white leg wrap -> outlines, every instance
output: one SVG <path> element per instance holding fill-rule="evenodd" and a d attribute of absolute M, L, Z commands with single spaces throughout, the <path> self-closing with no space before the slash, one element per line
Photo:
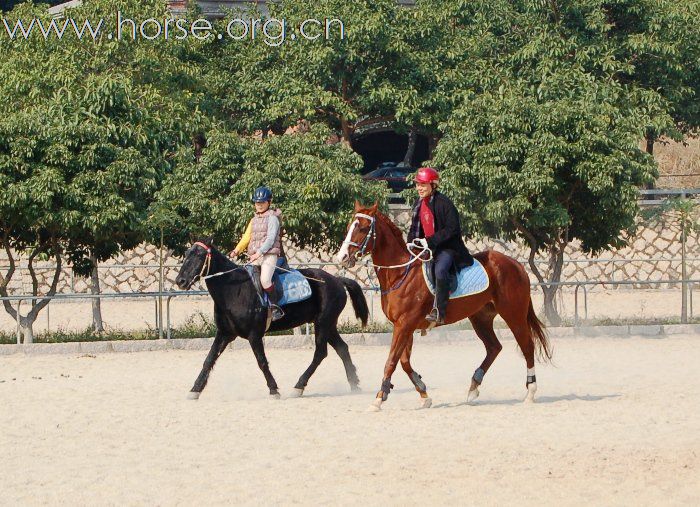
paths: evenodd
<path fill-rule="evenodd" d="M 530 384 L 529 384 L 527 389 L 528 391 L 527 395 L 524 401 L 528 403 L 534 402 L 535 400 L 535 394 L 537 390 L 537 385 L 536 383 L 532 383 Z"/>

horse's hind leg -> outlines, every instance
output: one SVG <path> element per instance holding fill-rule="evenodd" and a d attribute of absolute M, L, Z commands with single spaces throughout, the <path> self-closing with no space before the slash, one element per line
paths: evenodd
<path fill-rule="evenodd" d="M 227 337 L 217 330 L 217 333 L 207 356 L 203 364 L 202 369 L 193 386 L 188 396 L 191 399 L 198 399 L 202 391 L 208 382 L 208 378 L 218 358 L 225 349 L 226 347 L 236 337 Z"/>
<path fill-rule="evenodd" d="M 429 408 L 432 404 L 432 400 L 427 393 L 427 388 L 420 375 L 415 371 L 413 369 L 410 363 L 410 359 L 412 351 L 413 339 L 413 334 L 408 338 L 406 346 L 401 355 L 400 362 L 403 369 L 419 393 L 421 398 L 421 408 Z"/>
<path fill-rule="evenodd" d="M 269 364 L 265 354 L 263 340 L 263 335 L 255 335 L 250 337 L 249 338 L 249 342 L 257 361 L 259 367 L 263 373 L 271 396 L 279 399 L 280 396 L 277 384 L 269 369 Z"/>
<path fill-rule="evenodd" d="M 479 395 L 478 387 L 480 386 L 486 373 L 495 359 L 502 349 L 502 347 L 495 333 L 493 326 L 493 322 L 496 315 L 495 307 L 490 303 L 469 318 L 471 322 L 475 332 L 484 344 L 486 351 L 486 356 L 481 365 L 477 368 L 472 377 L 467 400 L 472 401 L 476 399 Z"/>
<path fill-rule="evenodd" d="M 351 388 L 351 391 L 356 392 L 360 391 L 359 384 L 359 379 L 357 375 L 356 367 L 353 363 L 350 355 L 348 346 L 338 332 L 336 327 L 334 326 L 328 331 L 328 341 L 334 349 L 343 362 L 347 378 Z"/>
<path fill-rule="evenodd" d="M 300 377 L 294 388 L 297 396 L 301 396 L 310 378 L 322 361 L 326 358 L 328 353 L 327 348 L 327 342 L 325 334 L 318 324 L 315 327 L 315 349 L 313 358 L 311 363 L 309 366 Z"/>
<path fill-rule="evenodd" d="M 528 392 L 524 401 L 527 402 L 533 402 L 537 388 L 535 373 L 535 360 L 534 356 L 535 350 L 535 345 L 533 339 L 532 332 L 527 320 L 527 313 L 521 315 L 509 309 L 504 309 L 500 314 L 513 333 L 516 340 L 526 360 L 527 372 L 526 388 Z"/>

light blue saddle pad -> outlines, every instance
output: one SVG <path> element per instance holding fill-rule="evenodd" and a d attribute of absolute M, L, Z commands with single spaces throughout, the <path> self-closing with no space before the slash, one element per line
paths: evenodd
<path fill-rule="evenodd" d="M 457 276 L 457 286 L 456 290 L 450 293 L 450 299 L 453 299 L 472 295 L 485 291 L 489 286 L 489 281 L 487 273 L 481 263 L 476 258 L 471 266 L 461 269 Z M 431 293 L 435 295 L 435 290 L 429 281 L 427 271 L 428 267 L 428 263 L 423 263 L 422 268 L 425 281 Z"/>
<path fill-rule="evenodd" d="M 312 293 L 310 285 L 307 279 L 297 270 L 291 270 L 291 272 L 284 271 L 277 269 L 273 279 L 278 291 L 281 295 L 279 301 L 280 306 L 305 300 L 311 297 Z"/>

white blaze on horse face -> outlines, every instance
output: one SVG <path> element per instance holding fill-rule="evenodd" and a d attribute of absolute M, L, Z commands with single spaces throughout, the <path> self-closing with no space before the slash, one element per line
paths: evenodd
<path fill-rule="evenodd" d="M 343 262 L 347 258 L 349 254 L 348 253 L 349 247 L 351 243 L 351 238 L 355 228 L 359 222 L 356 218 L 349 228 L 345 239 L 342 244 L 341 248 L 338 253 L 336 257 L 339 262 Z"/>

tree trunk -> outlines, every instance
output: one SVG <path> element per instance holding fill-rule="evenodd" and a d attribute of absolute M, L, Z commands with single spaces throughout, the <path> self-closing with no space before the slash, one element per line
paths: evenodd
<path fill-rule="evenodd" d="M 655 138 L 652 133 L 648 132 L 645 136 L 646 144 L 646 152 L 652 156 L 654 152 L 654 148 Z"/>
<path fill-rule="evenodd" d="M 98 297 L 91 300 L 92 304 L 92 319 L 93 331 L 97 333 L 103 333 L 104 329 L 101 311 L 101 301 Z M 96 295 L 101 294 L 97 260 L 93 254 L 90 258 L 93 265 L 91 273 L 91 294 Z"/>
<path fill-rule="evenodd" d="M 688 324 L 688 298 L 687 279 L 687 270 L 686 247 L 687 238 L 686 237 L 686 219 L 685 215 L 682 215 L 681 226 L 681 274 L 682 280 L 681 284 L 682 294 L 681 319 L 682 324 Z"/>
<path fill-rule="evenodd" d="M 159 265 L 159 293 L 163 294 L 164 286 L 164 260 L 163 256 L 164 244 L 164 230 L 161 226 L 160 233 Z M 163 340 L 163 296 L 159 294 L 158 299 L 158 338 Z"/>
<path fill-rule="evenodd" d="M 569 232 L 567 228 L 559 232 L 559 236 L 556 242 L 548 246 L 549 258 L 549 269 L 548 278 L 546 281 L 543 273 L 539 269 L 535 260 L 536 254 L 539 249 L 540 245 L 533 233 L 526 228 L 523 223 L 515 218 L 511 218 L 511 222 L 527 241 L 530 247 L 530 251 L 528 259 L 528 263 L 533 273 L 539 282 L 544 294 L 544 305 L 545 313 L 548 323 L 553 326 L 561 325 L 562 320 L 559 314 L 556 302 L 556 297 L 560 287 L 558 284 L 561 279 L 564 251 L 569 241 Z"/>
<path fill-rule="evenodd" d="M 428 159 L 432 159 L 433 158 L 433 154 L 438 144 L 439 139 L 437 135 L 433 135 L 428 138 Z"/>
<path fill-rule="evenodd" d="M 559 284 L 563 267 L 563 262 L 564 250 L 566 246 L 566 241 L 559 241 L 549 248 L 549 279 L 550 285 L 543 286 L 545 315 L 550 325 L 555 326 L 560 326 L 562 321 L 557 304 L 556 296 L 561 287 Z M 566 232 L 562 232 L 563 236 L 566 236 Z"/>
<path fill-rule="evenodd" d="M 562 322 L 556 303 L 556 296 L 560 286 L 550 286 L 542 286 L 544 297 L 544 306 L 545 316 L 549 324 L 553 326 L 560 326 Z"/>
<path fill-rule="evenodd" d="M 349 122 L 343 117 L 341 120 L 342 136 L 342 140 L 348 147 L 352 147 L 352 131 Z"/>
<path fill-rule="evenodd" d="M 646 152 L 653 156 L 654 150 L 654 145 L 656 137 L 652 131 L 648 130 L 645 134 L 646 146 Z M 645 184 L 645 189 L 649 190 L 654 188 L 654 182 Z"/>
<path fill-rule="evenodd" d="M 22 316 L 6 301 L 5 309 L 20 325 L 24 338 L 24 343 L 33 343 L 34 338 L 33 325 L 42 309 L 46 307 L 51 301 L 51 297 L 55 295 L 62 268 L 62 261 L 59 250 L 55 242 L 51 239 L 51 245 L 56 263 L 52 282 L 44 298 L 40 300 L 33 300 L 31 304 L 31 309 L 26 316 Z M 43 251 L 47 251 L 48 247 L 44 244 L 36 248 L 29 257 L 28 263 L 28 267 L 32 280 L 32 295 L 37 297 L 39 290 L 38 281 L 33 263 L 39 253 Z M 0 293 L 5 293 L 4 288 Z"/>
<path fill-rule="evenodd" d="M 344 114 L 340 117 L 343 141 L 348 147 L 352 147 L 352 134 L 354 129 L 352 129 L 345 115 Z M 348 85 L 347 78 L 343 77 L 341 87 L 341 92 L 343 101 L 348 102 Z"/>
<path fill-rule="evenodd" d="M 406 152 L 403 161 L 404 165 L 412 166 L 413 157 L 415 152 L 415 149 L 417 141 L 417 131 L 414 126 L 409 132 L 408 137 L 408 144 Z"/>
<path fill-rule="evenodd" d="M 33 321 L 29 322 L 24 318 L 21 319 L 26 323 L 21 325 L 21 329 L 23 338 L 23 344 L 30 344 L 34 342 Z"/>

